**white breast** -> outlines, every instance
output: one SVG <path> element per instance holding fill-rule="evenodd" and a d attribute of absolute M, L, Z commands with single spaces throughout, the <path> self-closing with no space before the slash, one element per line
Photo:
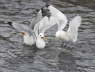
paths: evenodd
<path fill-rule="evenodd" d="M 45 48 L 45 44 L 44 40 L 40 39 L 42 38 L 37 38 L 36 43 L 37 48 L 41 49 Z"/>
<path fill-rule="evenodd" d="M 24 36 L 24 43 L 28 45 L 33 45 L 35 42 L 34 38 L 32 36 L 26 35 L 28 36 Z"/>
<path fill-rule="evenodd" d="M 62 40 L 66 40 L 66 41 L 70 40 L 68 33 L 64 31 L 57 31 L 56 34 L 56 38 L 58 38 Z"/>

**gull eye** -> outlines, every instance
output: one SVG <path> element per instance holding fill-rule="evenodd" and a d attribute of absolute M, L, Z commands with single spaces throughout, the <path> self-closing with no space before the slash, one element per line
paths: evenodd
<path fill-rule="evenodd" d="M 39 34 L 40 37 L 44 37 L 44 34 L 42 33 Z"/>

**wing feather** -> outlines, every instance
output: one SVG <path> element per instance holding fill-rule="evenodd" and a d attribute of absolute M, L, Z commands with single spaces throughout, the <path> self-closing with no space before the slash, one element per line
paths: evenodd
<path fill-rule="evenodd" d="M 66 25 L 68 20 L 67 19 L 66 15 L 64 14 L 56 8 L 51 5 L 47 8 L 49 8 L 51 15 L 58 19 L 59 22 L 58 27 L 59 31 L 60 30 L 64 29 Z"/>
<path fill-rule="evenodd" d="M 39 22 L 42 18 L 42 14 L 41 9 L 37 14 L 37 16 L 32 19 L 30 26 L 33 30 L 35 25 L 35 24 Z"/>
<path fill-rule="evenodd" d="M 35 23 L 34 31 L 36 35 L 37 37 L 43 28 L 43 26 L 44 28 L 47 23 L 48 23 L 48 19 L 45 15 L 44 19 L 43 17 L 41 21 L 39 21 L 36 25 Z"/>
<path fill-rule="evenodd" d="M 75 17 L 70 21 L 68 31 L 67 31 L 70 36 L 70 37 L 73 41 L 74 43 L 77 39 L 78 33 L 78 29 L 81 23 L 81 16 L 77 16 Z"/>
<path fill-rule="evenodd" d="M 16 23 L 17 22 L 12 22 L 12 27 L 18 32 L 26 32 L 30 34 L 31 36 L 33 33 L 33 31 L 28 25 Z"/>
<path fill-rule="evenodd" d="M 44 22 L 44 24 L 40 30 L 41 33 L 43 33 L 50 28 L 56 24 L 58 24 L 58 20 L 54 17 L 52 15 L 49 19 L 48 16 L 46 22 Z"/>
<path fill-rule="evenodd" d="M 35 25 L 34 31 L 36 34 L 37 36 L 39 33 L 43 33 L 51 27 L 55 25 L 55 24 L 59 24 L 58 23 L 57 19 L 52 16 L 51 16 L 49 19 L 46 15 L 42 20 Z"/>

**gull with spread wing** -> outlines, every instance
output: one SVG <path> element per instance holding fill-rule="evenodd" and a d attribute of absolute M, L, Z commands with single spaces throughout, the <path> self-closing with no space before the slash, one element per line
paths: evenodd
<path fill-rule="evenodd" d="M 20 24 L 16 22 L 9 21 L 8 24 L 14 28 L 17 32 L 21 33 L 22 36 L 23 34 L 23 42 L 28 45 L 32 45 L 35 44 L 36 38 L 35 32 L 33 32 L 33 30 L 35 26 L 35 24 L 39 22 L 43 17 L 43 14 L 45 15 L 46 14 L 44 9 L 42 8 L 32 20 L 30 26 L 24 24 Z M 44 14 L 43 12 L 42 14 L 42 10 L 44 10 Z"/>
<path fill-rule="evenodd" d="M 77 39 L 78 33 L 78 29 L 81 23 L 81 16 L 76 16 L 70 21 L 68 30 L 66 31 L 68 32 L 63 31 L 63 30 L 67 24 L 68 21 L 66 15 L 64 14 L 60 11 L 51 5 L 47 4 L 46 5 L 46 6 L 49 10 L 51 14 L 51 16 L 54 16 L 56 18 L 57 22 L 56 24 L 58 24 L 58 30 L 55 35 L 57 38 L 63 39 L 67 41 L 70 41 L 75 42 Z"/>
<path fill-rule="evenodd" d="M 24 24 L 20 24 L 16 22 L 9 21 L 8 24 L 14 28 L 15 30 L 23 36 L 23 40 L 24 44 L 32 46 L 34 43 L 35 45 L 36 37 L 35 32 L 33 32 L 34 27 L 37 22 L 38 22 L 43 18 L 41 10 L 40 10 L 32 20 L 30 26 Z"/>
<path fill-rule="evenodd" d="M 77 41 L 78 33 L 78 29 L 81 24 L 81 16 L 75 16 L 69 23 L 69 27 L 67 31 L 62 31 L 64 30 L 58 31 L 56 33 L 56 37 L 64 40 L 69 41 L 76 42 Z M 60 25 L 59 28 L 61 27 Z"/>
<path fill-rule="evenodd" d="M 45 48 L 45 46 L 46 44 L 44 40 L 45 40 L 45 34 L 44 36 L 45 31 L 54 25 L 58 22 L 56 18 L 52 16 L 48 17 L 49 16 L 45 16 L 42 20 L 35 25 L 34 30 L 35 33 L 37 38 L 36 42 L 36 46 L 39 48 Z"/>
<path fill-rule="evenodd" d="M 28 25 L 20 24 L 16 22 L 8 22 L 8 23 L 12 28 L 16 30 L 16 32 L 21 34 L 23 37 L 23 42 L 24 44 L 32 46 L 34 43 L 35 45 L 36 38 L 35 33 L 33 31 Z"/>
<path fill-rule="evenodd" d="M 58 22 L 56 22 L 57 20 L 55 22 L 55 19 L 57 19 L 52 16 L 51 15 L 49 12 L 50 11 L 45 11 L 47 12 L 45 17 L 45 15 L 44 14 L 43 18 L 34 25 L 31 25 L 33 26 L 31 29 L 31 26 L 28 26 L 23 24 L 18 24 L 15 22 L 8 22 L 8 24 L 9 24 L 15 29 L 23 35 L 23 39 L 24 43 L 28 45 L 32 45 L 36 43 L 36 46 L 41 49 L 42 48 L 46 47 L 45 46 L 45 43 L 44 38 L 45 40 L 44 32 L 49 28 Z M 40 19 L 39 17 L 38 21 Z"/>

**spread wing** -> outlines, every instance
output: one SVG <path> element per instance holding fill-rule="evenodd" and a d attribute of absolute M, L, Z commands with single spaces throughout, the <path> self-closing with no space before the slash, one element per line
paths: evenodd
<path fill-rule="evenodd" d="M 68 20 L 67 19 L 66 15 L 64 14 L 56 8 L 51 5 L 47 8 L 49 8 L 51 15 L 58 19 L 59 23 L 58 24 L 58 30 L 60 30 L 64 29 L 66 25 Z"/>
<path fill-rule="evenodd" d="M 42 18 L 42 14 L 41 9 L 37 14 L 37 16 L 32 19 L 30 26 L 33 30 L 35 25 L 35 24 L 39 22 Z"/>
<path fill-rule="evenodd" d="M 27 33 L 32 34 L 33 33 L 31 29 L 28 25 L 16 23 L 17 22 L 12 22 L 11 26 L 18 32 L 29 32 Z"/>
<path fill-rule="evenodd" d="M 36 24 L 34 28 L 34 33 L 35 31 L 36 35 L 39 35 L 39 33 L 43 33 L 47 30 L 54 25 L 58 23 L 57 19 L 52 16 L 51 16 L 49 19 L 46 15 L 41 21 Z"/>
<path fill-rule="evenodd" d="M 70 37 L 73 41 L 74 43 L 77 39 L 78 33 L 78 29 L 81 23 L 81 16 L 77 16 L 75 17 L 70 21 L 68 31 L 67 31 L 70 36 Z"/>
<path fill-rule="evenodd" d="M 43 24 L 40 29 L 40 32 L 43 33 L 47 30 L 54 26 L 54 25 L 59 23 L 57 19 L 58 18 L 56 18 L 52 16 L 50 17 L 48 19 L 48 16 L 45 22 Z"/>
<path fill-rule="evenodd" d="M 41 21 L 39 21 L 36 25 L 35 23 L 34 31 L 36 35 L 37 37 L 41 31 L 41 27 L 42 29 L 47 23 L 48 25 L 48 19 L 49 18 L 45 17 L 44 18 L 43 17 Z"/>

